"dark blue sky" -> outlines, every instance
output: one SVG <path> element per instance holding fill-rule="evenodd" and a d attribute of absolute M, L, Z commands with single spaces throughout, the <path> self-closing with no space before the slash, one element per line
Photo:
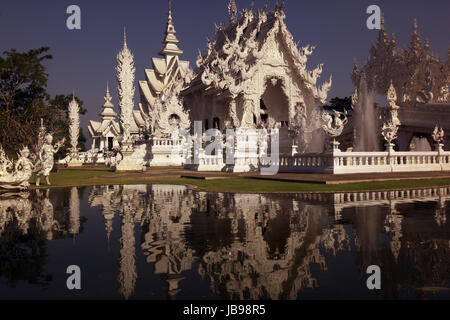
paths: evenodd
<path fill-rule="evenodd" d="M 130 0 L 126 1 L 108 0 L 75 0 L 69 1 L 57 0 L 3 0 L 0 9 L 0 52 L 13 48 L 22 51 L 49 45 L 54 59 L 46 64 L 50 77 L 48 89 L 51 94 L 70 93 L 73 89 L 84 102 L 89 112 L 82 120 L 84 127 L 89 119 L 97 119 L 102 105 L 107 80 L 112 88 L 116 86 L 115 74 L 116 56 L 122 45 L 123 26 L 127 27 L 128 43 L 135 56 L 136 70 L 136 80 L 144 80 L 144 68 L 151 67 L 151 59 L 160 51 L 167 18 L 167 0 Z M 392 1 L 340 0 L 286 0 L 287 24 L 295 39 L 302 46 L 309 44 L 317 46 L 309 64 L 310 70 L 320 63 L 324 63 L 323 81 L 333 74 L 334 83 L 329 97 L 350 95 L 353 90 L 349 75 L 352 71 L 354 58 L 362 64 L 367 58 L 371 41 L 376 39 L 378 32 L 366 29 L 366 8 L 373 4 L 379 5 L 384 13 L 388 32 L 395 34 L 400 47 L 407 46 L 412 32 L 413 19 L 417 18 L 422 37 L 430 40 L 432 50 L 445 60 L 449 44 L 450 21 L 448 15 L 450 11 L 450 0 L 398 0 Z M 214 24 L 228 21 L 227 0 L 173 0 L 174 21 L 183 54 L 181 58 L 189 60 L 194 64 L 199 49 L 204 49 L 207 37 L 213 36 Z M 80 5 L 82 13 L 82 31 L 69 31 L 66 27 L 66 8 L 72 4 Z M 251 0 L 236 0 L 239 8 L 249 7 Z M 266 0 L 256 0 L 256 7 L 263 7 Z M 117 96 L 114 91 L 114 103 L 117 108 Z M 270 7 L 274 6 L 276 1 L 270 0 Z"/>

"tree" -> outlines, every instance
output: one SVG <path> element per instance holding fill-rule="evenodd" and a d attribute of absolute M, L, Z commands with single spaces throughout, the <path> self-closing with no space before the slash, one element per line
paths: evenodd
<path fill-rule="evenodd" d="M 49 49 L 48 47 L 42 47 L 35 50 L 31 50 L 25 53 L 19 53 L 15 50 L 7 51 L 3 53 L 5 57 L 0 57 L 0 137 L 2 145 L 6 150 L 11 151 L 12 147 L 18 144 L 30 144 L 34 136 L 32 132 L 38 125 L 34 118 L 36 111 L 45 115 L 44 106 L 45 102 L 49 97 L 46 91 L 48 76 L 43 65 L 44 61 L 52 58 L 52 55 L 46 54 Z"/>
<path fill-rule="evenodd" d="M 324 106 L 324 109 L 329 110 L 335 110 L 340 112 L 344 112 L 345 111 L 349 112 L 353 109 L 352 104 L 352 98 L 350 97 L 338 98 L 340 97 L 336 97 L 332 99 L 331 98 L 329 105 Z"/>
<path fill-rule="evenodd" d="M 47 92 L 48 75 L 43 64 L 46 60 L 52 59 L 51 55 L 47 54 L 49 47 L 43 47 L 23 53 L 20 53 L 13 49 L 4 52 L 0 59 L 0 143 L 9 155 L 14 155 L 21 144 L 32 148 L 35 147 L 42 118 L 48 131 L 52 132 L 56 138 L 68 137 L 68 105 L 72 98 L 72 94 L 64 95 L 56 95 L 52 100 Z M 86 138 L 80 129 L 80 146 L 83 151 Z M 82 107 L 83 103 L 77 96 L 76 99 L 80 106 L 80 114 L 86 114 L 87 110 Z M 65 149 L 63 148 L 58 155 L 62 156 Z"/>

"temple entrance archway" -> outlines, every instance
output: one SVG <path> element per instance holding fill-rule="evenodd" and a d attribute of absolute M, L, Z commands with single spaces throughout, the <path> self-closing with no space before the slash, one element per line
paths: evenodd
<path fill-rule="evenodd" d="M 259 119 L 262 125 L 267 126 L 272 126 L 275 122 L 280 131 L 280 153 L 291 153 L 292 143 L 292 139 L 289 138 L 289 120 L 290 116 L 289 111 L 289 101 L 283 89 L 283 84 L 281 79 L 275 78 L 269 79 L 266 80 L 265 86 L 265 90 L 261 96 L 259 108 Z"/>
<path fill-rule="evenodd" d="M 274 78 L 272 79 L 267 79 L 265 85 L 265 90 L 262 95 L 260 101 L 260 118 L 266 119 L 271 118 L 281 125 L 284 126 L 288 125 L 289 119 L 289 102 L 288 98 L 285 93 L 282 86 L 282 80 Z"/>

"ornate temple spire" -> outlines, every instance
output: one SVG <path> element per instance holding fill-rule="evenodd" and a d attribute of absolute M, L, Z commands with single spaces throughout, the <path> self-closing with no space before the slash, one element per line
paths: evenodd
<path fill-rule="evenodd" d="M 412 38 L 411 36 L 410 49 L 411 51 L 417 54 L 419 54 L 421 50 L 421 39 L 420 34 L 418 30 L 418 26 L 417 21 L 418 20 L 414 19 L 414 24 Z"/>
<path fill-rule="evenodd" d="M 117 55 L 117 65 L 116 69 L 118 85 L 118 90 L 120 114 L 120 122 L 121 130 L 123 134 L 124 142 L 128 141 L 130 137 L 130 130 L 133 119 L 133 114 L 135 89 L 134 84 L 135 77 L 134 56 L 128 48 L 126 38 L 126 32 L 124 32 L 124 42 L 122 51 Z"/>
<path fill-rule="evenodd" d="M 385 23 L 384 15 L 382 15 L 381 20 L 381 27 L 379 33 L 377 42 L 378 46 L 379 47 L 384 45 L 388 43 L 388 38 L 386 30 Z"/>
<path fill-rule="evenodd" d="M 165 34 L 165 39 L 163 40 L 163 44 L 166 44 L 165 45 L 164 49 L 158 54 L 168 57 L 166 56 L 177 56 L 182 55 L 183 51 L 179 49 L 177 45 L 179 42 L 175 34 L 176 34 L 172 16 L 172 2 L 173 1 L 169 0 L 169 6 L 168 19 L 167 26 Z"/>
<path fill-rule="evenodd" d="M 71 102 L 70 102 L 68 107 L 70 124 L 69 129 L 71 144 L 71 151 L 73 154 L 77 154 L 78 152 L 77 146 L 78 144 L 80 125 L 79 110 L 79 106 L 75 98 L 74 94 L 73 92 L 73 97 Z"/>

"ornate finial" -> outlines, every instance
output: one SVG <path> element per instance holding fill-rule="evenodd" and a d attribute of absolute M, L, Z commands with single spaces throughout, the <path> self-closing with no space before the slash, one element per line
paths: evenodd
<path fill-rule="evenodd" d="M 265 6 L 264 6 L 263 10 L 264 12 L 267 11 L 269 4 L 269 0 L 266 0 Z"/>
<path fill-rule="evenodd" d="M 238 11 L 237 6 L 235 0 L 230 0 L 228 6 L 228 11 L 230 16 L 233 21 L 236 19 L 237 11 Z"/>
<path fill-rule="evenodd" d="M 107 89 L 106 93 L 105 100 L 107 103 L 111 103 L 112 98 L 110 94 L 109 86 L 109 82 L 107 82 Z"/>
<path fill-rule="evenodd" d="M 255 5 L 255 1 L 252 1 L 250 5 L 250 6 L 249 10 L 252 11 Z"/>
<path fill-rule="evenodd" d="M 395 47 L 397 44 L 395 33 L 392 33 L 391 40 L 391 42 Z"/>
<path fill-rule="evenodd" d="M 172 1 L 170 0 L 168 2 L 169 7 L 168 16 L 168 20 L 171 24 L 173 22 L 172 13 Z"/>
<path fill-rule="evenodd" d="M 127 48 L 127 38 L 126 31 L 126 27 L 124 27 L 124 48 Z"/>
<path fill-rule="evenodd" d="M 387 93 L 387 99 L 390 105 L 392 106 L 396 104 L 397 98 L 397 94 L 392 81 L 391 81 L 389 89 Z"/>

